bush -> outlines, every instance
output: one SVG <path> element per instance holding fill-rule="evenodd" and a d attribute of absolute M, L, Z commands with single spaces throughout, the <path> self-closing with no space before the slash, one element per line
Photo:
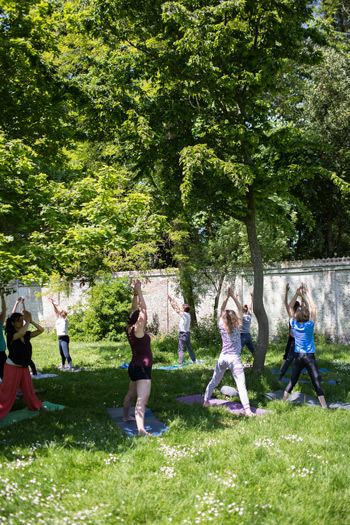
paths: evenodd
<path fill-rule="evenodd" d="M 88 341 L 98 341 L 103 340 L 120 341 L 125 339 L 125 322 L 129 314 L 132 298 L 132 292 L 128 283 L 128 278 L 116 278 L 108 277 L 108 278 L 92 287 L 87 294 L 88 298 L 86 304 L 79 303 L 70 311 L 69 318 L 69 333 L 73 340 Z"/>
<path fill-rule="evenodd" d="M 198 326 L 191 330 L 191 335 L 193 340 L 195 340 L 198 345 L 202 347 L 207 348 L 211 346 L 219 347 L 221 350 L 222 342 L 220 332 L 218 328 L 218 321 L 213 319 L 214 318 L 210 317 L 209 318 L 202 320 Z"/>

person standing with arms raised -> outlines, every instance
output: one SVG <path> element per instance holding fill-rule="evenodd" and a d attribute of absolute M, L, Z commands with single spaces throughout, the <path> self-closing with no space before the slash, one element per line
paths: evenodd
<path fill-rule="evenodd" d="M 314 330 L 314 326 L 316 318 L 316 307 L 312 297 L 306 285 L 302 284 L 297 290 L 290 304 L 289 309 L 290 325 L 293 331 L 295 339 L 295 358 L 290 382 L 284 392 L 283 401 L 286 401 L 298 380 L 302 370 L 305 366 L 308 372 L 322 408 L 328 408 L 320 383 L 321 379 L 317 364 L 315 357 Z M 295 313 L 294 308 L 298 295 L 301 295 L 302 301 L 302 305 L 297 308 Z M 305 296 L 308 303 L 306 303 Z"/>
<path fill-rule="evenodd" d="M 130 379 L 129 389 L 127 394 L 124 399 L 123 408 L 123 421 L 127 421 L 135 419 L 138 431 L 138 435 L 151 435 L 145 429 L 144 420 L 146 407 L 151 391 L 151 373 L 153 362 L 153 358 L 150 341 L 150 337 L 145 331 L 147 323 L 147 310 L 146 303 L 141 288 L 141 282 L 137 279 L 134 286 L 134 295 L 130 315 L 127 321 L 126 333 L 132 352 L 132 359 L 128 368 L 128 372 Z M 129 413 L 132 403 L 135 398 L 137 398 L 135 409 L 135 418 L 131 417 Z"/>
<path fill-rule="evenodd" d="M 187 304 L 183 304 L 181 309 L 175 300 L 168 294 L 168 299 L 172 307 L 177 314 L 181 316 L 178 330 L 179 332 L 178 350 L 179 362 L 179 367 L 183 367 L 184 351 L 186 346 L 189 354 L 192 361 L 195 362 L 196 358 L 191 345 L 190 334 L 190 322 L 191 324 L 190 306 Z"/>
<path fill-rule="evenodd" d="M 241 348 L 240 331 L 242 323 L 242 307 L 239 301 L 237 291 L 234 296 L 230 285 L 227 290 L 227 296 L 221 306 L 221 314 L 218 326 L 221 334 L 222 342 L 222 349 L 219 357 L 211 380 L 207 385 L 204 396 L 204 406 L 208 406 L 213 392 L 216 387 L 221 381 L 226 370 L 229 369 L 236 383 L 240 399 L 246 416 L 250 417 L 254 416 L 251 410 L 246 386 L 244 369 L 241 359 Z M 227 303 L 231 296 L 237 308 L 237 314 L 234 310 L 226 309 Z"/>

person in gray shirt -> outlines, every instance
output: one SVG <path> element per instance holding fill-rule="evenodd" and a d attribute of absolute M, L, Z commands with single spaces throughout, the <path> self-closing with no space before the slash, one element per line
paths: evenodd
<path fill-rule="evenodd" d="M 253 309 L 253 292 L 252 290 L 251 295 L 250 307 L 246 303 L 242 308 L 242 316 L 241 339 L 241 345 L 242 351 L 245 345 L 254 357 L 255 351 L 255 346 L 250 333 Z"/>

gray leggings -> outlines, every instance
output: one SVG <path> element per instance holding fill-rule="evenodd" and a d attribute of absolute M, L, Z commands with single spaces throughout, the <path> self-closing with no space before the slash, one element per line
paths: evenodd
<path fill-rule="evenodd" d="M 234 377 L 242 405 L 246 409 L 250 407 L 248 395 L 246 387 L 244 369 L 239 355 L 235 354 L 220 354 L 211 380 L 208 384 L 205 392 L 204 399 L 206 402 L 210 399 L 215 388 L 220 382 L 226 370 L 229 369 Z"/>

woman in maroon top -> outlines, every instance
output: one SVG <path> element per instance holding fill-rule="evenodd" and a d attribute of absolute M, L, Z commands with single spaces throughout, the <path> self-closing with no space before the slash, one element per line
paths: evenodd
<path fill-rule="evenodd" d="M 130 316 L 127 321 L 126 333 L 132 352 L 132 359 L 129 366 L 128 371 L 130 379 L 129 389 L 123 404 L 123 421 L 135 419 L 128 414 L 132 403 L 136 396 L 137 398 L 135 409 L 135 417 L 139 435 L 150 435 L 145 429 L 144 422 L 145 410 L 149 397 L 151 389 L 151 372 L 153 361 L 149 335 L 145 333 L 145 329 L 147 322 L 147 313 L 146 304 L 141 289 L 141 282 L 137 280 L 134 286 L 134 296 Z M 139 309 L 137 309 L 137 303 L 139 303 Z"/>

